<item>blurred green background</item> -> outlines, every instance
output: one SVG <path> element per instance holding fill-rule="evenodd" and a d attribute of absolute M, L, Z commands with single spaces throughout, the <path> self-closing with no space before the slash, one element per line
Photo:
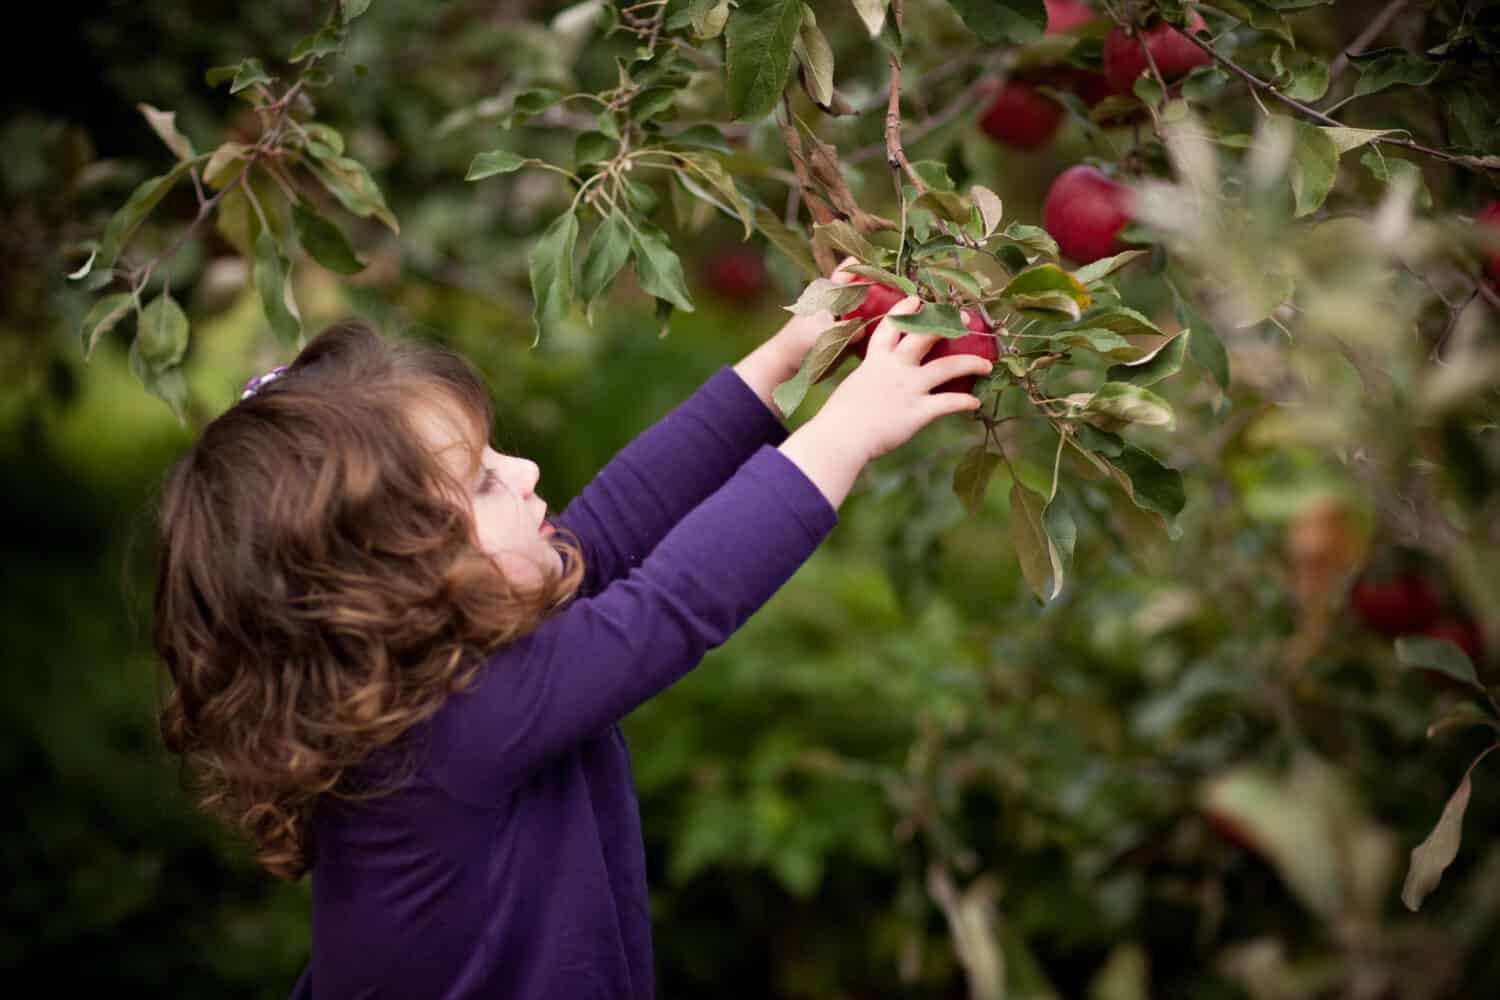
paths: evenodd
<path fill-rule="evenodd" d="M 1342 495 L 1370 523 L 1357 483 L 1326 451 L 1217 433 L 1226 414 L 1256 407 L 1263 386 L 1241 381 L 1222 399 L 1196 368 L 1171 390 L 1193 418 L 1157 452 L 1186 471 L 1189 499 L 1179 540 L 1141 534 L 1105 488 L 1082 485 L 1073 500 L 1081 531 L 1072 586 L 1060 600 L 1040 609 L 1021 580 L 1006 528 L 1003 481 L 974 517 L 951 494 L 953 463 L 975 434 L 961 419 L 935 427 L 867 474 L 833 537 L 759 616 L 696 672 L 627 721 L 648 844 L 661 997 L 966 997 L 959 956 L 971 934 L 993 944 L 1015 998 L 1491 997 L 1500 978 L 1500 796 L 1494 776 L 1478 770 L 1459 858 L 1418 915 L 1398 902 L 1407 852 L 1426 835 L 1487 734 L 1474 728 L 1428 743 L 1425 727 L 1462 698 L 1398 668 L 1389 645 L 1340 613 L 1303 686 L 1285 686 L 1279 654 L 1298 621 L 1282 562 L 1283 531 L 1312 498 Z M 187 370 L 195 407 L 184 426 L 128 372 L 124 337 L 107 338 L 86 365 L 75 333 L 89 300 L 61 280 L 112 209 L 165 159 L 135 103 L 171 108 L 201 149 L 217 143 L 234 101 L 201 83 L 205 67 L 284 51 L 323 17 L 323 5 L 147 2 L 44 6 L 29 31 L 59 62 L 51 75 L 10 64 L 0 169 L 0 466 L 6 486 L 0 772 L 18 803 L 0 870 L 6 889 L 0 964 L 14 980 L 132 995 L 271 997 L 287 994 L 308 953 L 308 890 L 259 873 L 248 848 L 201 817 L 179 787 L 153 717 L 164 678 L 149 648 L 154 495 L 171 461 L 249 376 L 285 359 L 231 250 L 210 239 L 190 242 L 172 276 L 195 321 Z M 526 70 L 527 48 L 506 49 L 521 4 L 379 2 L 354 46 L 369 71 L 322 110 L 378 174 L 404 234 L 358 229 L 370 272 L 345 284 L 309 266 L 298 289 L 308 330 L 349 314 L 458 348 L 486 373 L 497 404 L 496 444 L 539 461 L 544 495 L 561 507 L 624 442 L 774 330 L 797 285 L 781 263 L 732 296 L 709 273 L 739 229 L 715 221 L 683 248 L 700 306 L 660 338 L 646 297 L 624 287 L 590 327 L 578 322 L 533 347 L 523 263 L 527 239 L 557 206 L 551 187 L 463 184 L 463 165 L 497 133 L 444 120 Z M 961 164 L 1004 196 L 1008 213 L 1034 224 L 1049 179 L 1087 149 L 1072 130 L 1046 154 L 1005 159 L 966 138 Z M 1229 786 L 1245 830 L 1209 821 L 1206 796 Z M 1145 276 L 1125 296 L 1145 311 L 1162 293 Z M 191 196 L 179 191 L 166 219 L 190 218 Z M 1045 454 L 1019 474 L 1047 483 Z M 1445 602 L 1462 600 L 1438 566 Z"/>

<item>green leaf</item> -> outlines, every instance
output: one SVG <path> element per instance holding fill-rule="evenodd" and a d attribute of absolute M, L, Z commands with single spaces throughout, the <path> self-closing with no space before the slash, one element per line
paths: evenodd
<path fill-rule="evenodd" d="M 1085 418 L 1100 425 L 1105 430 L 1115 431 L 1129 424 L 1169 427 L 1173 425 L 1175 418 L 1170 404 L 1153 392 L 1140 386 L 1111 380 L 1094 392 L 1081 412 Z"/>
<path fill-rule="evenodd" d="M 302 334 L 301 319 L 287 302 L 290 263 L 282 253 L 273 234 L 263 230 L 255 242 L 255 258 L 254 277 L 264 314 L 274 333 L 285 342 L 295 346 L 300 342 Z"/>
<path fill-rule="evenodd" d="M 1340 155 L 1383 136 L 1391 134 L 1392 130 L 1363 129 L 1347 127 L 1329 127 L 1325 126 L 1320 128 L 1331 139 Z"/>
<path fill-rule="evenodd" d="M 1404 666 L 1416 669 L 1435 671 L 1478 691 L 1483 692 L 1473 663 L 1460 646 L 1450 640 L 1418 636 L 1403 636 L 1395 640 L 1395 649 L 1398 661 Z"/>
<path fill-rule="evenodd" d="M 1185 494 L 1180 471 L 1163 465 L 1151 454 L 1133 445 L 1125 444 L 1119 455 L 1104 458 L 1112 475 L 1137 507 L 1157 515 L 1169 526 L 1185 505 Z"/>
<path fill-rule="evenodd" d="M 529 275 L 534 303 L 533 314 L 537 340 L 561 320 L 573 302 L 572 270 L 578 229 L 577 216 L 569 210 L 557 217 L 540 236 L 531 254 L 529 262 Z"/>
<path fill-rule="evenodd" d="M 139 357 L 153 372 L 159 372 L 178 365 L 184 356 L 188 345 L 189 323 L 184 311 L 170 294 L 163 292 L 145 306 L 138 319 L 135 344 Z"/>
<path fill-rule="evenodd" d="M 511 111 L 501 119 L 501 127 L 507 129 L 523 123 L 565 99 L 566 95 L 559 91 L 551 88 L 538 88 L 518 94 L 513 103 Z"/>
<path fill-rule="evenodd" d="M 268 75 L 259 60 L 254 58 L 244 60 L 236 66 L 230 89 L 230 94 L 236 94 L 252 86 L 263 85 L 273 82 L 274 78 Z"/>
<path fill-rule="evenodd" d="M 1105 375 L 1110 381 L 1124 382 L 1140 386 L 1149 386 L 1176 374 L 1181 368 L 1190 337 L 1190 331 L 1184 330 L 1143 358 L 1123 364 L 1112 366 Z"/>
<path fill-rule="evenodd" d="M 730 153 L 731 149 L 719 128 L 709 123 L 700 123 L 691 126 L 667 139 L 668 146 L 685 146 L 702 148 L 725 154 Z"/>
<path fill-rule="evenodd" d="M 82 321 L 79 331 L 81 345 L 86 361 L 90 358 L 97 342 L 131 312 L 135 300 L 130 293 L 116 293 L 101 298 L 92 307 Z"/>
<path fill-rule="evenodd" d="M 756 205 L 754 219 L 757 230 L 774 246 L 794 264 L 805 278 L 815 278 L 821 274 L 808 249 L 808 239 L 804 234 L 787 226 L 779 216 L 763 205 Z"/>
<path fill-rule="evenodd" d="M 350 212 L 361 217 L 375 217 L 398 235 L 401 227 L 387 206 L 381 191 L 363 164 L 351 158 L 341 156 L 308 165 L 320 181 Z"/>
<path fill-rule="evenodd" d="M 672 107 L 676 100 L 678 92 L 677 88 L 668 86 L 657 86 L 644 89 L 632 99 L 629 106 L 629 112 L 631 120 L 638 123 L 646 122 Z"/>
<path fill-rule="evenodd" d="M 1079 422 L 1072 425 L 1070 432 L 1079 447 L 1110 457 L 1117 457 L 1122 454 L 1125 446 L 1124 440 L 1114 433 L 1101 430 L 1088 424 Z"/>
<path fill-rule="evenodd" d="M 727 61 L 727 90 L 732 117 L 737 120 L 755 120 L 769 114 L 778 101 L 785 86 L 790 66 L 793 46 L 798 36 L 802 15 L 802 0 L 744 0 L 730 14 L 726 31 Z"/>
<path fill-rule="evenodd" d="M 939 266 L 933 266 L 922 269 L 934 277 L 942 279 L 955 288 L 960 289 L 973 299 L 982 299 L 984 295 L 983 287 L 974 275 L 957 269 Z"/>
<path fill-rule="evenodd" d="M 870 285 L 861 283 L 837 284 L 829 279 L 819 278 L 807 283 L 795 304 L 786 308 L 794 315 L 812 315 L 825 310 L 836 316 L 841 316 L 857 308 L 866 298 Z"/>
<path fill-rule="evenodd" d="M 615 141 L 600 131 L 587 131 L 579 134 L 575 142 L 573 160 L 575 169 L 589 164 L 600 163 L 611 159 L 617 147 Z"/>
<path fill-rule="evenodd" d="M 203 180 L 211 189 L 219 190 L 236 178 L 246 167 L 245 161 L 253 149 L 251 145 L 231 141 L 221 144 L 211 155 L 203 172 Z"/>
<path fill-rule="evenodd" d="M 190 161 L 179 161 L 169 172 L 142 182 L 132 193 L 123 206 L 111 217 L 101 241 L 97 267 L 112 267 L 122 249 L 144 220 L 183 176 L 187 174 L 191 166 Z"/>
<path fill-rule="evenodd" d="M 886 21 L 889 0 L 852 0 L 853 4 L 871 39 L 877 38 L 881 33 Z"/>
<path fill-rule="evenodd" d="M 1322 129 L 1286 117 L 1289 128 L 1294 129 L 1294 143 L 1290 177 L 1296 203 L 1295 216 L 1300 217 L 1317 210 L 1326 198 L 1337 177 L 1339 154 L 1338 146 Z"/>
<path fill-rule="evenodd" d="M 1047 25 L 1047 14 L 1042 0 L 950 0 L 951 5 L 970 29 L 986 44 L 1018 44 L 1032 41 L 1041 37 Z"/>
<path fill-rule="evenodd" d="M 1290 27 L 1282 14 L 1274 7 L 1263 0 L 1205 0 L 1205 5 L 1219 10 L 1244 23 L 1273 35 L 1290 45 L 1295 43 Z"/>
<path fill-rule="evenodd" d="M 998 456 L 991 453 L 982 442 L 964 454 L 955 469 L 953 480 L 953 491 L 969 514 L 978 515 L 982 510 L 986 491 L 1000 460 Z"/>
<path fill-rule="evenodd" d="M 1174 287 L 1175 310 L 1178 324 L 1183 330 L 1191 330 L 1193 334 L 1188 347 L 1195 361 L 1211 374 L 1221 390 L 1228 391 L 1230 382 L 1229 360 L 1226 349 L 1212 326 L 1188 305 Z"/>
<path fill-rule="evenodd" d="M 950 191 L 928 190 L 911 203 L 912 208 L 931 212 L 936 218 L 956 223 L 960 225 L 966 225 L 972 220 L 973 203 L 962 195 Z"/>
<path fill-rule="evenodd" d="M 1128 250 L 1119 254 L 1098 260 L 1083 266 L 1072 272 L 1075 279 L 1083 285 L 1088 286 L 1121 269 L 1139 258 L 1149 256 L 1150 251 L 1140 250 Z"/>
<path fill-rule="evenodd" d="M 1362 154 L 1360 161 L 1376 178 L 1386 183 L 1412 183 L 1416 198 L 1416 203 L 1423 208 L 1430 209 L 1433 205 L 1432 195 L 1426 183 L 1423 171 L 1417 163 L 1400 157 L 1388 155 L 1376 147 Z"/>
<path fill-rule="evenodd" d="M 330 126 L 315 122 L 304 125 L 303 129 L 307 137 L 307 147 L 310 154 L 319 159 L 336 159 L 345 153 L 345 142 L 341 134 Z"/>
<path fill-rule="evenodd" d="M 1040 495 L 1023 486 L 1019 480 L 1013 477 L 1010 495 L 1010 532 L 1023 574 L 1038 600 L 1044 602 L 1056 598 L 1061 592 L 1076 536 L 1076 528 L 1070 515 L 1060 505 L 1052 506 Z M 1049 523 L 1059 536 L 1055 539 L 1049 531 Z"/>
<path fill-rule="evenodd" d="M 1020 247 L 1026 254 L 1028 261 L 1033 261 L 1039 256 L 1044 256 L 1056 261 L 1058 254 L 1058 248 L 1054 239 L 1043 228 L 1021 223 L 1012 223 L 1002 232 L 990 238 L 989 244 L 1002 243 Z"/>
<path fill-rule="evenodd" d="M 913 295 L 918 293 L 918 287 L 913 281 L 881 267 L 860 263 L 853 263 L 842 268 L 849 273 L 889 287 L 900 289 L 905 295 Z"/>
<path fill-rule="evenodd" d="M 1136 310 L 1120 305 L 1109 305 L 1092 309 L 1086 313 L 1076 325 L 1075 329 L 1093 328 L 1107 330 L 1123 336 L 1164 336 L 1164 332 L 1151 320 Z"/>
<path fill-rule="evenodd" d="M 538 159 L 522 157 L 508 150 L 498 149 L 493 151 L 478 153 L 472 160 L 465 177 L 465 181 L 475 181 L 499 174 L 510 173 L 527 166 L 538 165 L 544 162 Z"/>
<path fill-rule="evenodd" d="M 145 102 L 137 104 L 137 108 L 146 118 L 152 128 L 172 153 L 180 160 L 192 160 L 196 155 L 190 140 L 175 126 L 176 111 L 162 111 Z"/>
<path fill-rule="evenodd" d="M 752 232 L 755 220 L 755 212 L 730 175 L 719 160 L 709 153 L 677 153 L 681 160 L 713 186 L 714 190 L 721 194 L 728 203 L 728 207 L 719 206 L 728 215 L 739 218 L 743 226 L 743 236 L 748 239 Z M 702 196 L 689 177 L 679 170 L 679 178 L 689 190 Z"/>
<path fill-rule="evenodd" d="M 716 38 L 722 33 L 730 14 L 729 0 L 691 0 L 689 9 L 691 23 L 696 36 L 704 40 Z"/>
<path fill-rule="evenodd" d="M 309 57 L 322 58 L 337 52 L 342 46 L 346 34 L 342 29 L 326 25 L 315 33 L 300 40 L 294 47 L 289 58 L 289 62 L 296 63 Z"/>
<path fill-rule="evenodd" d="M 1287 96 L 1305 103 L 1321 100 L 1326 93 L 1330 82 L 1328 65 L 1321 58 L 1313 57 L 1291 70 L 1291 81 L 1282 89 Z"/>
<path fill-rule="evenodd" d="M 889 252 L 872 244 L 849 223 L 842 220 L 836 220 L 832 222 L 814 225 L 814 239 L 850 255 L 863 262 L 877 262 L 884 261 L 890 256 Z"/>
<path fill-rule="evenodd" d="M 294 207 L 294 217 L 299 240 L 304 248 L 319 264 L 336 273 L 348 275 L 358 273 L 364 269 L 365 263 L 355 252 L 342 231 L 332 222 L 300 204 Z"/>
<path fill-rule="evenodd" d="M 1049 542 L 1049 552 L 1053 567 L 1053 588 L 1051 598 L 1059 597 L 1066 578 L 1066 574 L 1071 565 L 1077 534 L 1076 524 L 1067 508 L 1055 497 L 1048 504 L 1043 516 L 1044 526 Z"/>
<path fill-rule="evenodd" d="M 339 0 L 342 22 L 346 25 L 367 12 L 373 0 Z"/>
<path fill-rule="evenodd" d="M 1500 146 L 1500 130 L 1497 126 L 1497 116 L 1492 112 L 1486 96 L 1476 88 L 1460 85 L 1445 86 L 1442 95 L 1452 136 L 1455 144 L 1464 149 L 1476 152 L 1485 152 Z"/>
<path fill-rule="evenodd" d="M 834 52 L 818 26 L 815 13 L 811 7 L 804 3 L 797 45 L 799 55 L 807 70 L 806 78 L 810 87 L 809 94 L 816 103 L 825 108 L 831 104 L 834 91 Z"/>
<path fill-rule="evenodd" d="M 1052 339 L 1057 344 L 1084 349 L 1116 360 L 1127 361 L 1135 360 L 1145 355 L 1146 351 L 1112 330 L 1086 326 L 1052 333 Z"/>
<path fill-rule="evenodd" d="M 1446 804 L 1439 819 L 1427 837 L 1411 851 L 1409 871 L 1403 885 L 1401 896 L 1403 903 L 1414 912 L 1418 910 L 1426 896 L 1438 885 L 1444 872 L 1456 858 L 1461 842 L 1463 820 L 1470 799 L 1472 788 L 1471 777 L 1475 768 L 1496 746 L 1492 746 L 1484 751 L 1471 763 L 1459 785 Z"/>
<path fill-rule="evenodd" d="M 937 160 L 916 160 L 911 164 L 914 171 L 922 180 L 925 186 L 931 190 L 944 191 L 954 191 L 956 186 L 948 171 L 948 166 L 945 161 Z"/>
<path fill-rule="evenodd" d="M 1001 300 L 1013 308 L 1022 309 L 1033 308 L 1060 311 L 1077 321 L 1090 303 L 1091 297 L 1083 282 L 1057 265 L 1048 263 L 1028 268 L 1013 278 L 1000 293 Z"/>
<path fill-rule="evenodd" d="M 132 344 L 127 357 L 128 367 L 148 391 L 166 402 L 180 422 L 184 419 L 188 395 L 187 385 L 179 366 L 156 371 L 141 357 L 137 341 Z"/>
<path fill-rule="evenodd" d="M 851 320 L 834 324 L 822 332 L 805 355 L 796 374 L 773 389 L 773 399 L 785 418 L 789 418 L 802 403 L 810 387 L 831 371 L 843 355 L 844 351 L 863 325 L 864 320 Z"/>
<path fill-rule="evenodd" d="M 637 231 L 632 234 L 632 244 L 637 278 L 642 289 L 686 312 L 694 312 L 694 305 L 688 292 L 679 257 L 659 231 L 643 222 Z"/>
<path fill-rule="evenodd" d="M 1443 65 L 1413 54 L 1399 48 L 1383 48 L 1350 56 L 1350 62 L 1361 74 L 1352 96 L 1357 97 L 1369 95 L 1396 85 L 1424 86 L 1432 81 L 1441 71 Z"/>
<path fill-rule="evenodd" d="M 901 315 L 887 315 L 893 328 L 903 333 L 929 334 L 949 338 L 963 337 L 975 332 L 965 328 L 959 307 L 941 303 L 923 303 L 917 313 Z"/>
<path fill-rule="evenodd" d="M 983 228 L 983 238 L 988 239 L 995 231 L 1003 219 L 1003 203 L 999 196 L 992 190 L 981 185 L 973 185 L 970 190 L 970 198 L 979 210 Z"/>
<path fill-rule="evenodd" d="M 590 304 L 614 279 L 631 254 L 631 234 L 628 220 L 620 213 L 610 213 L 594 231 L 580 269 L 578 295 L 586 304 Z"/>

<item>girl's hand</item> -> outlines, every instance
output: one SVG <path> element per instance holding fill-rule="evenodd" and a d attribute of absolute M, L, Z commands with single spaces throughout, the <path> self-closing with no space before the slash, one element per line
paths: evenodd
<path fill-rule="evenodd" d="M 971 355 L 956 355 L 924 361 L 938 336 L 897 332 L 887 318 L 882 320 L 871 334 L 865 361 L 838 386 L 818 414 L 784 441 L 781 450 L 813 481 L 835 507 L 842 502 L 864 465 L 901 444 L 932 421 L 947 414 L 976 411 L 980 399 L 968 393 L 932 393 L 935 388 L 952 378 L 989 373 L 994 365 L 986 359 Z M 911 295 L 892 307 L 888 315 L 911 314 L 920 308 L 920 299 Z"/>
<path fill-rule="evenodd" d="M 825 309 L 811 315 L 793 316 L 770 338 L 734 366 L 734 370 L 741 378 L 773 412 L 780 416 L 772 397 L 775 387 L 796 374 L 806 353 L 811 349 L 820 334 L 836 322 L 835 317 Z M 856 260 L 847 256 L 831 277 L 836 283 L 844 283 L 855 278 L 841 269 Z"/>

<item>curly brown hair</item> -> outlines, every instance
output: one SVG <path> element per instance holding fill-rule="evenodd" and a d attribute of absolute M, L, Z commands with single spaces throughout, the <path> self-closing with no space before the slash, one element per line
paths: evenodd
<path fill-rule="evenodd" d="M 471 469 L 477 470 L 494 414 L 482 381 L 462 358 L 436 347 L 391 345 L 360 322 L 332 326 L 310 341 L 284 374 L 215 419 L 168 475 L 160 506 L 153 640 L 172 678 L 160 715 L 161 732 L 208 809 L 254 837 L 258 862 L 278 877 L 297 879 L 312 866 L 312 812 L 318 797 L 379 794 L 354 787 L 352 770 L 376 748 L 389 746 L 475 678 L 487 652 L 524 634 L 575 593 L 583 573 L 577 545 L 554 534 L 563 568 L 526 587 L 507 580 L 479 547 L 464 488 L 424 443 L 410 419 L 417 407 L 446 404 L 473 429 Z"/>

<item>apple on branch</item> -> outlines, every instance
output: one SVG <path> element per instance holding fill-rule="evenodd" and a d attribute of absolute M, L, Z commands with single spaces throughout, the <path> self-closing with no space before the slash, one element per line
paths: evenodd
<path fill-rule="evenodd" d="M 1139 29 L 1139 42 L 1126 27 L 1116 25 L 1106 39 L 1103 50 L 1103 65 L 1110 88 L 1115 94 L 1126 95 L 1133 93 L 1135 80 L 1150 67 L 1141 43 L 1143 42 L 1164 82 L 1169 85 L 1197 67 L 1212 62 L 1211 57 L 1182 33 L 1157 16 Z M 1189 22 L 1189 31 L 1195 34 L 1206 29 L 1206 22 L 1194 11 Z"/>
<path fill-rule="evenodd" d="M 1062 253 L 1073 260 L 1085 264 L 1123 252 L 1127 249 L 1118 234 L 1132 216 L 1133 196 L 1130 189 L 1109 177 L 1096 167 L 1076 164 L 1058 176 L 1049 189 L 1043 203 L 1043 226 L 1057 242 Z"/>

